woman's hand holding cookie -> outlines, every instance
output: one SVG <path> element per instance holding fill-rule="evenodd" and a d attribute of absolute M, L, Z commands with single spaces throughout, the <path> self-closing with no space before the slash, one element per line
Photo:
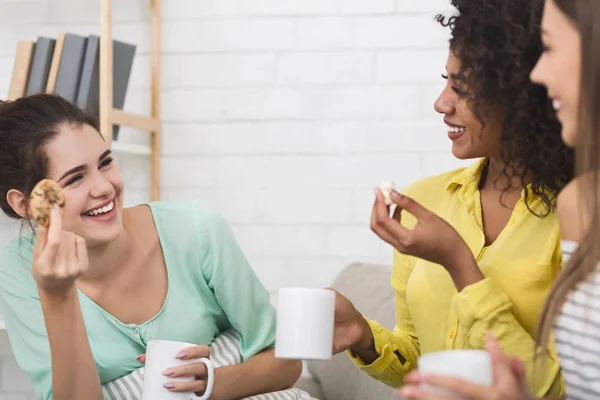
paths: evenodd
<path fill-rule="evenodd" d="M 37 283 L 39 289 L 46 293 L 57 294 L 63 293 L 74 286 L 75 280 L 88 270 L 88 260 L 86 244 L 84 239 L 72 233 L 63 230 L 61 207 L 55 204 L 48 218 L 49 227 L 38 226 L 37 240 L 33 252 L 33 263 L 32 274 Z"/>

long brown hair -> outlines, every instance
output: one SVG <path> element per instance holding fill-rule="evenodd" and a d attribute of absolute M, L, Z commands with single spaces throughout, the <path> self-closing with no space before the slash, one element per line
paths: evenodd
<path fill-rule="evenodd" d="M 581 177 L 578 183 L 580 191 L 583 195 L 578 200 L 581 204 L 580 210 L 585 210 L 585 220 L 589 222 L 578 248 L 558 276 L 542 314 L 538 340 L 546 350 L 554 322 L 568 295 L 579 283 L 586 280 L 595 272 L 600 256 L 600 122 L 600 52 L 600 31 L 598 27 L 600 23 L 600 2 L 596 0 L 545 0 L 554 2 L 581 34 L 581 69 L 578 134 L 576 157 L 577 175 Z"/>

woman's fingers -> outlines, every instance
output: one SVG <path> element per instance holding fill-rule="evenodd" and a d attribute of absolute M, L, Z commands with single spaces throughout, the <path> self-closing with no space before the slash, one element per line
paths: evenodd
<path fill-rule="evenodd" d="M 389 213 L 389 209 L 386 205 L 380 188 L 375 190 L 376 198 L 373 208 L 371 219 L 371 228 L 378 236 L 402 253 L 406 252 L 406 247 L 410 244 L 412 231 L 406 228 L 393 218 L 390 218 Z"/>
<path fill-rule="evenodd" d="M 48 232 L 47 228 L 40 226 L 39 225 L 36 237 L 36 241 L 34 246 L 33 253 L 36 258 L 40 256 L 46 244 L 47 240 Z"/>
<path fill-rule="evenodd" d="M 461 400 L 461 398 L 457 397 L 443 395 L 430 392 L 424 390 L 418 385 L 410 384 L 404 386 L 398 390 L 399 395 L 406 399 L 415 400 Z"/>
<path fill-rule="evenodd" d="M 394 247 L 398 246 L 398 244 L 394 237 L 383 228 L 383 224 L 385 223 L 385 219 L 389 219 L 389 210 L 385 203 L 382 193 L 380 189 L 375 189 L 375 199 L 371 215 L 371 221 L 370 226 L 372 231 L 378 235 L 383 240 Z"/>
<path fill-rule="evenodd" d="M 441 388 L 456 394 L 459 398 L 463 398 L 473 400 L 485 400 L 490 398 L 490 387 L 476 384 L 460 379 L 452 377 L 436 375 L 428 375 L 422 377 L 422 382 L 426 383 L 434 387 Z M 443 396 L 439 398 L 447 399 L 448 398 L 453 399 L 453 396 Z"/>
<path fill-rule="evenodd" d="M 76 255 L 76 245 L 75 236 L 73 233 L 67 232 L 65 236 L 65 245 L 66 273 L 69 277 L 78 273 L 79 269 L 79 264 Z"/>
<path fill-rule="evenodd" d="M 391 191 L 391 198 L 394 203 L 399 208 L 407 211 L 414 216 L 419 220 L 425 219 L 429 216 L 431 212 L 413 199 L 403 195 L 395 191 Z"/>
<path fill-rule="evenodd" d="M 82 237 L 76 236 L 75 240 L 76 256 L 78 262 L 80 274 L 87 272 L 89 265 L 86 242 Z"/>
<path fill-rule="evenodd" d="M 164 376 L 175 378 L 184 377 L 196 377 L 202 379 L 208 376 L 208 370 L 206 365 L 202 363 L 193 363 L 175 367 L 169 368 L 163 372 Z"/>
<path fill-rule="evenodd" d="M 41 250 L 40 261 L 46 265 L 53 265 L 57 257 L 61 243 L 63 231 L 62 224 L 62 217 L 59 206 L 55 206 L 51 213 L 49 226 L 46 233 L 45 239 L 46 239 Z"/>
<path fill-rule="evenodd" d="M 406 385 L 407 384 L 419 384 L 422 382 L 422 378 L 420 374 L 419 374 L 417 370 L 414 370 L 407 375 L 404 381 Z"/>
<path fill-rule="evenodd" d="M 172 392 L 194 392 L 198 395 L 202 395 L 205 391 L 207 387 L 207 381 L 203 380 L 197 380 L 190 382 L 169 382 L 163 385 L 167 389 Z"/>
<path fill-rule="evenodd" d="M 490 355 L 492 361 L 494 380 L 496 384 L 512 385 L 512 383 L 516 381 L 516 377 L 511 367 L 509 358 L 508 359 L 492 333 L 488 332 L 487 338 L 485 346 L 486 349 Z"/>
<path fill-rule="evenodd" d="M 186 348 L 180 351 L 176 356 L 177 359 L 184 360 L 188 360 L 202 358 L 210 358 L 210 347 L 202 345 L 204 346 L 194 346 Z"/>

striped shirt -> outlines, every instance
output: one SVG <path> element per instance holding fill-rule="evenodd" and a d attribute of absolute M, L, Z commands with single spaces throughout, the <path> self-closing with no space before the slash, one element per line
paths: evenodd
<path fill-rule="evenodd" d="M 580 283 L 568 296 L 554 327 L 554 333 L 557 353 L 559 358 L 566 389 L 567 398 L 571 400 L 577 400 L 600 399 L 600 270 L 585 281 Z M 561 244 L 565 261 L 571 256 L 577 247 L 576 243 L 563 241 Z"/>

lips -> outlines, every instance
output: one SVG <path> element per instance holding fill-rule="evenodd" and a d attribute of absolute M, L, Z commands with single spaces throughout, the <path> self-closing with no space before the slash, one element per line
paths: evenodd
<path fill-rule="evenodd" d="M 453 123 L 444 118 L 444 121 L 447 127 L 447 131 L 449 139 L 454 141 L 455 140 L 463 136 L 467 129 L 466 127 Z"/>

